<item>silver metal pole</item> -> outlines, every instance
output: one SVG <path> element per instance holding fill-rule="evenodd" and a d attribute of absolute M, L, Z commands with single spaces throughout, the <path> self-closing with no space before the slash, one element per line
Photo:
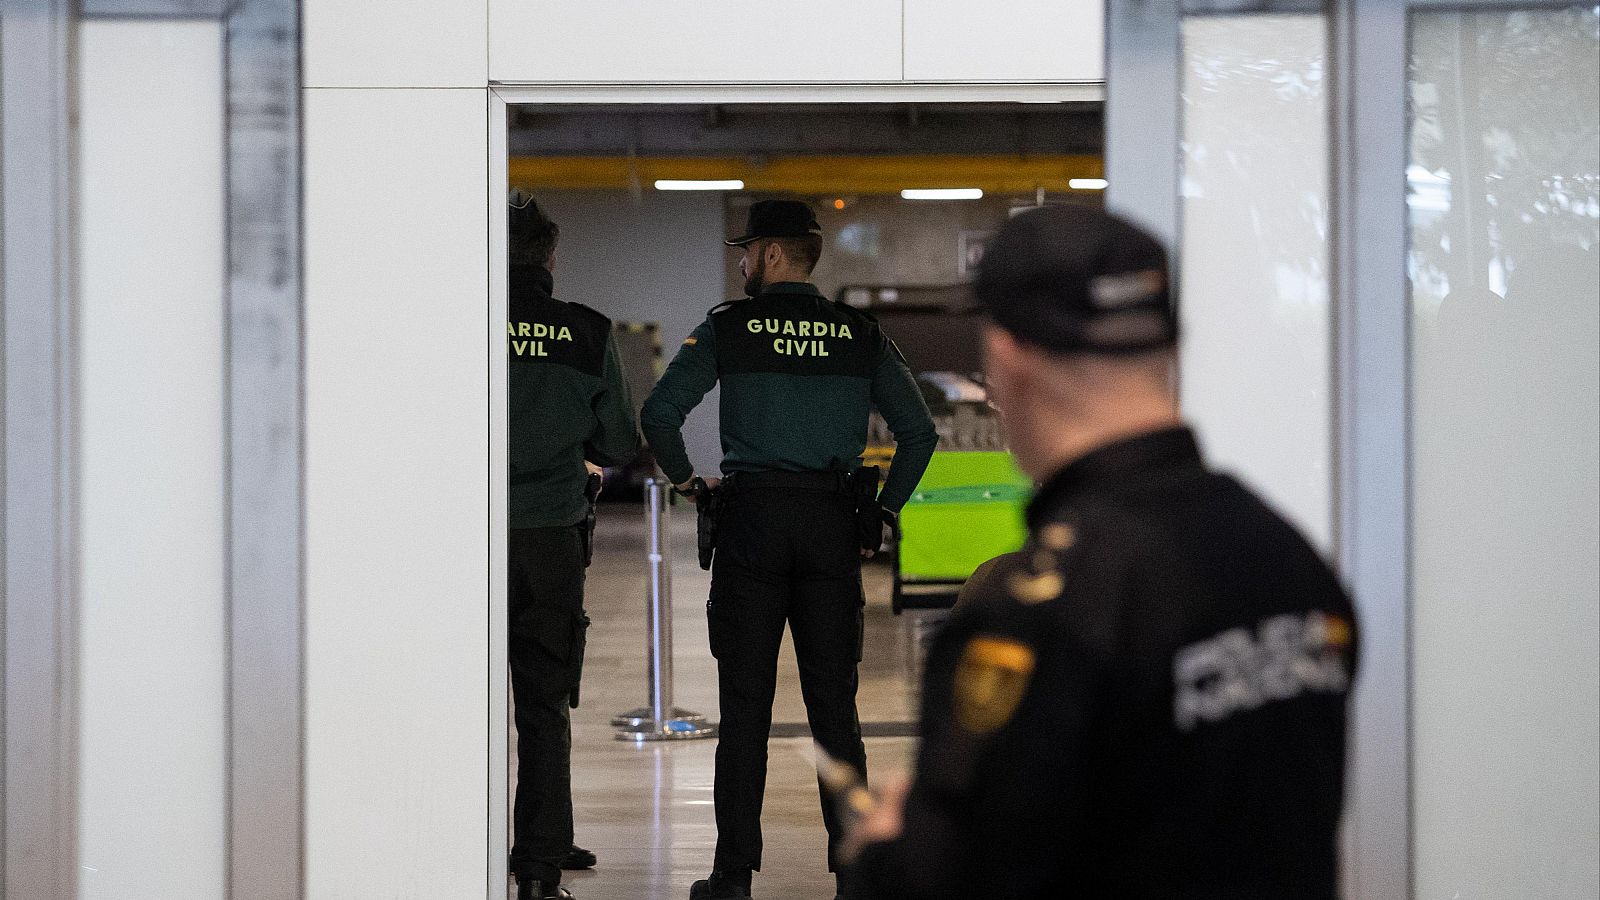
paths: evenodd
<path fill-rule="evenodd" d="M 651 612 L 649 617 L 651 682 L 650 701 L 653 722 L 667 722 L 671 718 L 672 702 L 672 619 L 670 521 L 670 508 L 666 502 L 665 485 L 652 478 L 646 485 L 646 507 L 648 519 L 648 547 L 650 606 Z"/>
<path fill-rule="evenodd" d="M 699 714 L 676 709 L 672 701 L 672 627 L 670 509 L 667 503 L 667 483 L 662 479 L 650 476 L 645 483 L 647 566 L 646 654 L 649 707 L 613 719 L 613 724 L 619 726 L 618 740 L 638 741 L 686 740 L 713 736 L 716 730 Z"/>

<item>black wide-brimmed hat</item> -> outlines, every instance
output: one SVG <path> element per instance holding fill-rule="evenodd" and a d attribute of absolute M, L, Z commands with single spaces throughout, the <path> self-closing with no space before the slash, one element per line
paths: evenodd
<path fill-rule="evenodd" d="M 728 246 L 742 246 L 763 238 L 804 237 L 810 235 L 821 235 L 821 228 L 812 209 L 803 202 L 791 200 L 763 200 L 751 204 L 744 236 L 725 241 Z"/>

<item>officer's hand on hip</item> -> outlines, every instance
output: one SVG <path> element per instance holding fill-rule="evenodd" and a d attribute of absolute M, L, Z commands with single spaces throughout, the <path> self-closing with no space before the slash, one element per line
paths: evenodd
<path fill-rule="evenodd" d="M 705 494 L 716 489 L 720 484 L 722 479 L 717 477 L 694 477 L 683 483 L 674 485 L 674 489 L 680 494 L 689 498 L 698 505 Z"/>
<path fill-rule="evenodd" d="M 898 519 L 898 514 L 888 510 L 882 510 L 883 522 L 881 528 L 881 536 L 879 544 L 879 549 L 887 549 L 895 539 L 895 530 Z M 863 548 L 861 552 L 861 556 L 868 559 L 872 558 L 880 551 Z"/>
<path fill-rule="evenodd" d="M 882 536 L 880 540 L 880 548 L 887 548 L 893 538 L 893 530 L 889 524 L 882 525 Z M 862 548 L 860 553 L 863 558 L 869 559 L 874 557 L 878 551 Z"/>

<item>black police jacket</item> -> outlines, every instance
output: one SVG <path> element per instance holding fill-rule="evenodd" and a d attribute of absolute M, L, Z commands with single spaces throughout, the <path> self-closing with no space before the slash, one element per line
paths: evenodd
<path fill-rule="evenodd" d="M 587 307 L 552 298 L 552 275 L 542 267 L 513 265 L 510 270 L 509 310 L 507 320 L 509 459 L 508 526 L 512 529 L 572 525 L 582 521 L 588 511 L 586 460 L 602 466 L 626 464 L 640 449 L 633 410 L 609 318 Z"/>
<path fill-rule="evenodd" d="M 987 898 L 1285 898 L 1331 900 L 1336 896 L 1336 832 L 1341 812 L 1347 699 L 1355 667 L 1356 634 L 1350 600 L 1326 564 L 1297 532 L 1236 480 L 1206 470 L 1190 431 L 1172 428 L 1107 447 L 1074 462 L 1044 486 L 1029 509 L 1030 538 L 1024 552 L 1000 563 L 976 598 L 958 608 L 931 650 L 925 683 L 918 764 L 900 840 L 867 848 L 859 862 L 851 897 L 906 900 L 971 894 Z"/>

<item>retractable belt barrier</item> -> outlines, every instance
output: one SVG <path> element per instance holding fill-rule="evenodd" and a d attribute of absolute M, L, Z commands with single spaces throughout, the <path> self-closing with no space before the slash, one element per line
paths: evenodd
<path fill-rule="evenodd" d="M 699 714 L 673 706 L 671 574 L 670 510 L 667 503 L 668 483 L 661 478 L 648 477 L 644 487 L 647 534 L 646 645 L 646 679 L 649 705 L 612 718 L 612 724 L 618 728 L 617 739 L 637 742 L 698 739 L 715 736 L 716 727 Z"/>

